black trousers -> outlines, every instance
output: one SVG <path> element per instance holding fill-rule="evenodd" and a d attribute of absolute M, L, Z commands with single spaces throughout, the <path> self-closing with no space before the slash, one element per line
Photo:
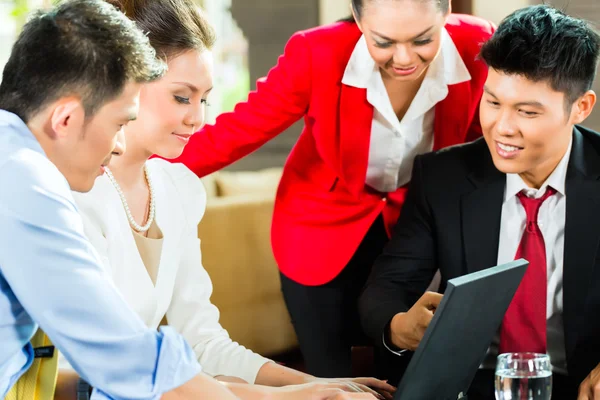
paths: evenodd
<path fill-rule="evenodd" d="M 308 286 L 302 285 L 282 275 L 281 280 L 283 295 L 293 323 L 305 361 L 307 372 L 320 377 L 351 377 L 351 346 L 359 344 L 368 344 L 368 340 L 361 328 L 357 308 L 357 302 L 371 270 L 372 265 L 388 240 L 381 215 L 374 222 L 351 259 L 342 272 L 332 282 L 319 286 Z"/>
<path fill-rule="evenodd" d="M 495 400 L 494 385 L 494 370 L 479 370 L 472 383 L 468 395 L 468 400 Z M 563 375 L 553 374 L 553 379 L 552 400 L 573 400 L 577 399 L 578 389 L 579 385 L 571 378 Z"/>

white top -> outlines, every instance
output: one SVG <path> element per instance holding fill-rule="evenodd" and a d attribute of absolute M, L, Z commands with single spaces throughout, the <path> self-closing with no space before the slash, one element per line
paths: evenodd
<path fill-rule="evenodd" d="M 82 215 L 86 234 L 100 255 L 104 265 L 110 273 L 115 284 L 125 299 L 149 327 L 156 329 L 165 315 L 170 326 L 182 334 L 193 349 L 204 372 L 212 376 L 223 375 L 239 377 L 250 383 L 254 383 L 259 370 L 269 360 L 232 341 L 227 333 L 219 323 L 219 310 L 210 302 L 212 283 L 201 262 L 200 241 L 197 237 L 197 226 L 205 212 L 206 196 L 204 188 L 198 177 L 181 164 L 174 164 L 158 159 L 151 159 L 147 164 L 153 183 L 156 199 L 156 222 L 163 234 L 162 252 L 155 285 L 151 280 L 139 252 L 119 195 L 106 176 L 101 176 L 96 180 L 94 188 L 87 194 L 74 193 L 74 197 Z M 61 359 L 61 368 L 66 362 Z"/>
<path fill-rule="evenodd" d="M 565 374 L 567 373 L 563 320 L 562 316 L 563 308 L 563 281 L 564 241 L 566 206 L 565 180 L 571 151 L 572 142 L 566 153 L 553 172 L 538 190 L 528 187 L 518 174 L 507 174 L 504 199 L 502 210 L 499 245 L 498 250 L 498 264 L 506 263 L 514 260 L 522 236 L 526 225 L 526 212 L 517 196 L 522 190 L 528 197 L 541 198 L 549 185 L 558 192 L 545 200 L 541 205 L 538 216 L 538 224 L 543 235 L 546 249 L 547 271 L 547 351 L 550 356 L 554 371 Z M 497 347 L 493 349 L 497 352 Z"/>
<path fill-rule="evenodd" d="M 433 147 L 433 135 L 435 112 L 434 106 L 448 96 L 448 86 L 471 80 L 471 76 L 447 30 L 443 28 L 441 34 L 441 46 L 440 51 L 429 67 L 423 82 L 403 119 L 399 121 L 393 109 L 379 69 L 370 55 L 364 34 L 358 41 L 348 63 L 342 80 L 343 84 L 367 90 L 367 99 L 374 108 L 374 113 L 371 132 L 366 184 L 381 192 L 392 192 L 410 181 L 414 158 L 418 155 L 431 151 Z"/>

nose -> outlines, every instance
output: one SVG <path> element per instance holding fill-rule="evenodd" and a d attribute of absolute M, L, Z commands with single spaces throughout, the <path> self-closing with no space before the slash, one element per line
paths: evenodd
<path fill-rule="evenodd" d="M 126 144 L 124 131 L 124 127 L 121 127 L 121 128 L 117 134 L 116 139 L 115 145 L 112 152 L 113 154 L 118 156 L 123 155 L 126 150 Z"/>
<path fill-rule="evenodd" d="M 412 56 L 411 51 L 408 45 L 404 44 L 398 44 L 394 53 L 393 59 L 394 65 L 399 66 L 411 66 L 412 62 Z"/>
<path fill-rule="evenodd" d="M 512 111 L 506 110 L 497 114 L 498 116 L 496 123 L 496 129 L 499 134 L 503 136 L 512 136 L 516 134 L 518 130 L 512 116 Z"/>
<path fill-rule="evenodd" d="M 184 121 L 184 125 L 191 128 L 191 133 L 193 133 L 200 129 L 204 125 L 205 119 L 205 102 L 199 102 L 199 104 L 190 108 L 189 111 L 186 115 Z"/>

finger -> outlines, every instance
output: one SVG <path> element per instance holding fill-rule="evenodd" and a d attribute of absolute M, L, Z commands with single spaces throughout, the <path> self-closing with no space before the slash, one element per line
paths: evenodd
<path fill-rule="evenodd" d="M 336 390 L 340 390 L 346 392 L 363 392 L 360 388 L 350 381 L 339 381 L 337 382 L 333 382 L 326 384 L 328 389 L 329 388 L 335 388 Z"/>
<path fill-rule="evenodd" d="M 577 400 L 592 400 L 590 391 L 591 387 L 587 378 L 580 386 L 579 390 L 579 394 Z"/>
<path fill-rule="evenodd" d="M 340 393 L 326 399 L 327 400 L 374 400 L 376 399 L 372 394 L 368 393 Z"/>
<path fill-rule="evenodd" d="M 354 382 L 362 384 L 372 388 L 383 390 L 390 392 L 395 392 L 396 388 L 385 381 L 375 378 L 363 377 L 353 379 Z"/>
<path fill-rule="evenodd" d="M 426 292 L 422 297 L 427 308 L 431 310 L 435 310 L 439 305 L 443 298 L 443 295 L 439 293 L 433 292 Z"/>
<path fill-rule="evenodd" d="M 384 397 L 377 391 L 365 385 L 364 385 L 357 383 L 353 383 L 353 385 L 357 386 L 360 390 L 362 392 L 370 393 L 380 399 L 384 399 Z"/>
<path fill-rule="evenodd" d="M 592 399 L 595 400 L 600 400 L 600 383 L 596 383 L 593 387 L 593 395 Z"/>
<path fill-rule="evenodd" d="M 380 393 L 384 398 L 386 400 L 393 400 L 393 394 L 387 391 L 381 391 Z"/>
<path fill-rule="evenodd" d="M 362 399 L 369 400 L 373 400 L 376 398 L 372 394 L 368 393 L 352 393 L 342 392 L 338 389 L 329 388 L 319 392 L 319 400 L 350 400 L 357 399 L 364 400 Z"/>

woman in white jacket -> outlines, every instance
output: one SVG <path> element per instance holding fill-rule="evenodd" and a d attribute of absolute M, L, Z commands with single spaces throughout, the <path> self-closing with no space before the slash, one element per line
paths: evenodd
<path fill-rule="evenodd" d="M 131 121 L 126 128 L 127 149 L 124 154 L 116 154 L 108 165 L 98 166 L 106 172 L 98 178 L 92 191 L 86 194 L 74 194 L 84 221 L 86 233 L 100 255 L 116 286 L 145 323 L 154 329 L 167 323 L 183 334 L 195 351 L 204 372 L 221 380 L 235 383 L 227 385 L 243 399 L 277 395 L 290 399 L 330 399 L 337 391 L 358 392 L 355 398 L 373 398 L 373 387 L 388 396 L 394 389 L 385 382 L 372 378 L 341 379 L 325 381 L 279 365 L 232 341 L 219 323 L 219 311 L 210 301 L 212 286 L 209 276 L 202 266 L 197 227 L 205 209 L 206 195 L 200 180 L 182 164 L 172 164 L 160 159 L 149 160 L 154 153 L 166 158 L 174 158 L 180 155 L 191 136 L 203 124 L 207 97 L 212 87 L 212 58 L 210 49 L 214 41 L 213 30 L 191 0 L 148 1 L 140 0 L 124 0 L 116 4 L 147 33 L 158 54 L 167 62 L 168 72 L 161 80 L 143 86 L 140 96 L 139 112 L 132 110 Z M 66 372 L 59 378 L 59 387 L 69 386 L 64 382 L 73 382 Z M 265 386 L 280 387 L 287 385 L 301 385 L 275 389 Z M 239 382 L 262 385 L 258 386 L 243 385 Z M 63 359 L 61 366 L 69 366 Z"/>

